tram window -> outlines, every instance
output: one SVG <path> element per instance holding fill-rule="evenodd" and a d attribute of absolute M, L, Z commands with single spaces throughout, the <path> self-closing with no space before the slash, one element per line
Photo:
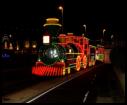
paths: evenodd
<path fill-rule="evenodd" d="M 85 44 L 85 49 L 87 49 L 87 44 Z"/>
<path fill-rule="evenodd" d="M 95 49 L 94 48 L 90 48 L 91 53 L 95 53 Z"/>
<path fill-rule="evenodd" d="M 82 45 L 83 44 L 83 40 L 81 38 L 80 40 L 80 44 Z"/>
<path fill-rule="evenodd" d="M 85 49 L 84 54 L 87 54 L 87 51 Z"/>
<path fill-rule="evenodd" d="M 78 43 L 78 40 L 76 39 L 73 40 L 75 41 L 73 42 Z"/>

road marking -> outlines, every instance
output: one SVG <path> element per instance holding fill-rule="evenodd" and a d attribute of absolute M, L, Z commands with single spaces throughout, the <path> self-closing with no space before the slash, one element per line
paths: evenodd
<path fill-rule="evenodd" d="M 61 83 L 52 88 L 51 88 L 48 90 L 37 96 L 26 102 L 24 103 L 30 103 L 34 101 L 42 96 L 46 94 L 54 89 L 55 89 L 60 86 L 78 77 L 83 74 L 78 74 L 80 75 L 77 75 L 72 78 Z M 83 104 L 85 102 L 87 97 L 89 93 L 89 90 L 85 95 L 84 99 L 83 100 Z M 94 68 L 90 68 L 90 69 L 84 72 L 85 73 L 90 71 L 92 71 L 90 70 Z"/>
<path fill-rule="evenodd" d="M 88 96 L 89 92 L 88 90 L 86 94 L 85 95 L 85 96 L 83 100 L 83 102 L 84 104 Z"/>
<path fill-rule="evenodd" d="M 25 103 L 30 103 L 34 101 L 44 95 L 58 87 L 72 80 L 73 79 L 77 78 L 79 75 L 75 76 L 72 78 L 59 84 L 52 88 L 51 88 L 48 90 L 39 95 L 28 101 Z"/>

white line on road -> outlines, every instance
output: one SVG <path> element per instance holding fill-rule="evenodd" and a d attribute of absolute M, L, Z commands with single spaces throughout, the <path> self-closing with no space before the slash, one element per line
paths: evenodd
<path fill-rule="evenodd" d="M 74 76 L 74 77 L 70 79 L 59 84 L 48 90 L 39 95 L 28 101 L 25 103 L 30 103 L 34 101 L 44 95 L 58 87 L 68 82 L 77 77 L 79 76 Z"/>
<path fill-rule="evenodd" d="M 85 95 L 85 96 L 83 100 L 83 102 L 84 104 L 88 96 L 89 92 L 88 90 L 86 94 Z"/>
<path fill-rule="evenodd" d="M 82 73 L 80 74 L 75 76 L 72 78 L 61 83 L 57 85 L 52 88 L 51 88 L 48 90 L 39 95 L 28 101 L 25 103 L 30 103 L 34 101 L 44 95 L 56 88 L 74 79 L 80 76 L 81 75 L 82 75 Z M 85 95 L 84 99 L 83 100 L 83 104 L 85 102 L 87 97 L 89 93 L 89 90 Z M 90 70 L 94 68 L 90 68 L 87 72 L 86 70 L 85 73 L 90 71 L 92 71 Z"/>

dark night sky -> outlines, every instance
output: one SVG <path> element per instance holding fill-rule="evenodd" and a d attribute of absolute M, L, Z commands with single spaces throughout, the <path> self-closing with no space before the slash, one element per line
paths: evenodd
<path fill-rule="evenodd" d="M 44 23 L 46 18 L 51 17 L 56 17 L 61 18 L 61 14 L 60 9 L 59 11 L 57 7 L 62 4 L 64 7 L 64 28 L 65 32 L 73 32 L 77 34 L 80 34 L 84 32 L 84 29 L 82 25 L 85 24 L 87 25 L 87 32 L 89 36 L 93 36 L 90 38 L 94 38 L 98 39 L 102 33 L 102 29 L 105 28 L 107 31 L 106 35 L 117 34 L 122 34 L 119 36 L 124 36 L 125 26 L 125 15 L 126 15 L 124 2 L 116 0 L 65 0 L 31 0 L 26 1 L 28 0 L 23 1 L 19 0 L 9 0 L 1 3 L 2 10 L 1 15 L 2 19 L 0 21 L 0 31 L 2 34 L 5 33 L 12 33 L 16 35 L 17 36 L 21 36 L 30 38 L 30 37 L 34 38 L 40 35 L 42 31 L 42 26 Z"/>

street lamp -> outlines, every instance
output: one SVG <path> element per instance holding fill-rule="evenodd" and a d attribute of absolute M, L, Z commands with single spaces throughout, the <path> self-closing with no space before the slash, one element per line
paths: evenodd
<path fill-rule="evenodd" d="M 106 29 L 103 29 L 103 35 L 101 39 L 101 43 L 102 43 L 104 36 L 104 32 L 105 34 Z"/>
<path fill-rule="evenodd" d="M 111 38 L 112 40 L 114 36 L 114 35 L 112 33 Z"/>
<path fill-rule="evenodd" d="M 61 10 L 62 16 L 62 34 L 63 32 L 63 7 L 61 6 L 60 5 L 58 9 Z"/>
<path fill-rule="evenodd" d="M 86 25 L 84 23 L 83 27 L 85 28 L 85 35 L 86 33 Z"/>
<path fill-rule="evenodd" d="M 104 33 L 106 30 L 107 29 L 103 29 L 103 36 L 104 38 Z"/>
<path fill-rule="evenodd" d="M 113 41 L 114 36 L 112 33 L 111 38 L 111 43 L 113 46 L 114 42 L 113 43 L 114 39 Z"/>

